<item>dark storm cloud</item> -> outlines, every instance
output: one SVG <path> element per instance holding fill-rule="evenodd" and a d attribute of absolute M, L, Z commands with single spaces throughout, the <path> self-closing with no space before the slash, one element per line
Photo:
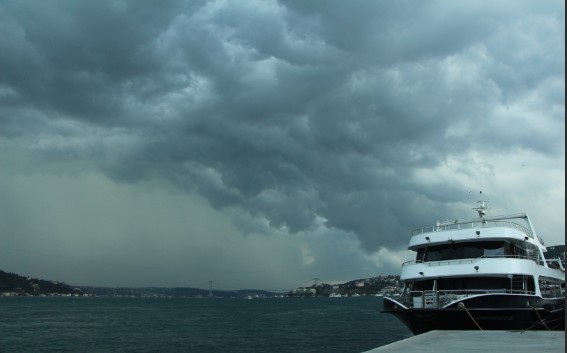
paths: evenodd
<path fill-rule="evenodd" d="M 296 232 L 310 229 L 319 217 L 329 226 L 357 234 L 365 248 L 373 252 L 381 246 L 399 248 L 405 245 L 408 228 L 432 221 L 424 208 L 439 207 L 440 214 L 452 216 L 468 191 L 487 176 L 466 161 L 455 166 L 454 173 L 463 177 L 432 185 L 420 182 L 418 170 L 436 174 L 450 159 L 526 150 L 550 156 L 561 156 L 564 150 L 564 96 L 555 92 L 564 91 L 564 5 L 549 1 L 461 3 L 438 1 L 199 1 L 0 1 L 0 135 L 43 141 L 30 145 L 44 163 L 90 163 L 117 181 L 130 182 L 163 177 L 186 191 L 199 193 L 218 209 L 239 208 L 254 216 L 266 218 L 272 226 Z"/>

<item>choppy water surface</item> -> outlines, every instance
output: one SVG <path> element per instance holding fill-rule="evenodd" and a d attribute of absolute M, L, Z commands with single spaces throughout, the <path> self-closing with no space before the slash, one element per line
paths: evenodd
<path fill-rule="evenodd" d="M 287 352 L 361 352 L 412 336 L 411 332 L 391 315 L 381 314 L 382 299 L 378 297 L 287 299 L 180 299 L 67 298 L 10 297 L 0 299 L 0 351 L 15 352 L 266 352 L 282 353 Z"/>

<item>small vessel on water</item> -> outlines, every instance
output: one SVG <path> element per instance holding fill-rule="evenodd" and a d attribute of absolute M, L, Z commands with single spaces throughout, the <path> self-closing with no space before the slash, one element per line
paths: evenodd
<path fill-rule="evenodd" d="M 405 287 L 399 296 L 384 296 L 384 312 L 392 314 L 402 321 L 415 335 L 433 330 L 565 330 L 565 252 L 563 244 L 548 252 L 543 240 L 536 234 L 530 219 L 526 213 L 487 217 L 485 202 L 479 200 L 478 217 L 469 219 L 439 222 L 435 226 L 413 230 L 408 249 L 416 252 L 416 260 L 403 263 L 400 278 Z M 546 253 L 554 252 L 554 258 L 546 257 Z"/>

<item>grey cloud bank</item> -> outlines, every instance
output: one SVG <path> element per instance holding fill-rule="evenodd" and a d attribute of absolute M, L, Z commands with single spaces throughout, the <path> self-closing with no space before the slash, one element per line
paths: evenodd
<path fill-rule="evenodd" d="M 442 219 L 469 216 L 482 191 L 494 213 L 529 212 L 541 236 L 550 244 L 564 244 L 565 50 L 564 2 L 556 1 L 496 1 L 471 3 L 448 1 L 159 1 L 0 1 L 0 240 L 0 269 L 54 278 L 76 284 L 197 286 L 205 287 L 208 280 L 235 287 L 274 288 L 317 278 L 335 282 L 384 273 L 397 273 L 411 229 Z"/>

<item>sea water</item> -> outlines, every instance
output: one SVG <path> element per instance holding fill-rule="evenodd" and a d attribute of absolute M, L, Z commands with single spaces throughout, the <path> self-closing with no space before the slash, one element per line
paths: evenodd
<path fill-rule="evenodd" d="M 381 297 L 325 298 L 222 299 L 216 298 L 167 299 L 161 298 L 5 297 L 0 299 L 0 352 L 225 352 L 229 353 L 250 352 L 272 352 L 276 353 L 293 352 L 361 352 L 412 336 L 411 332 L 391 315 L 380 313 L 383 301 Z"/>

